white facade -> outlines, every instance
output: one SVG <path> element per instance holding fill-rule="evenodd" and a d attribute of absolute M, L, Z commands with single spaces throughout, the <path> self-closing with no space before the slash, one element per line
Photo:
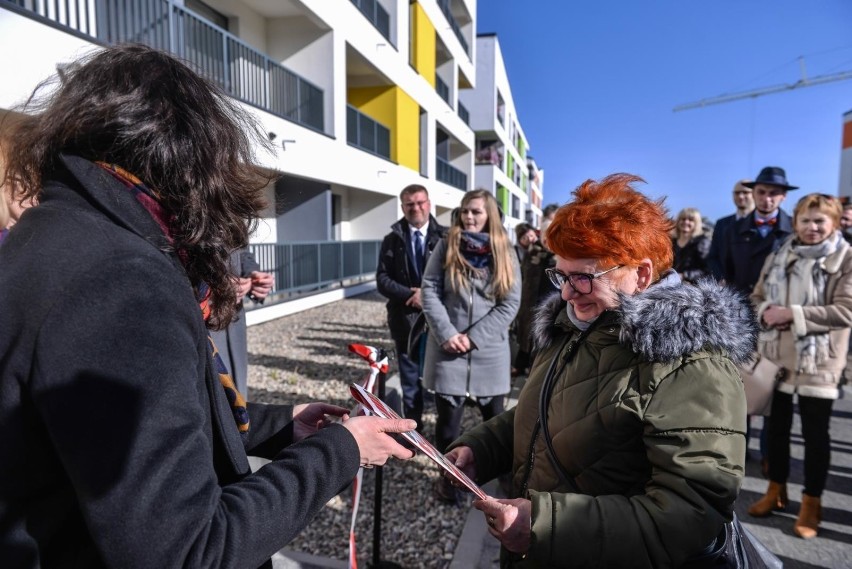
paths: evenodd
<path fill-rule="evenodd" d="M 352 0 L 204 0 L 214 15 L 222 16 L 227 31 L 197 18 L 190 0 L 173 3 L 186 24 L 202 28 L 221 44 L 228 41 L 225 77 L 241 87 L 236 96 L 274 142 L 274 153 L 259 152 L 258 163 L 283 175 L 268 191 L 269 209 L 253 242 L 317 240 L 379 240 L 400 215 L 398 193 L 413 182 L 428 187 L 436 214 L 445 222 L 465 191 L 473 188 L 475 136 L 458 112 L 459 89 L 475 85 L 474 61 L 476 0 L 452 0 L 449 4 L 454 23 L 436 0 L 371 0 L 368 12 L 387 15 L 387 38 Z M 77 29 L 72 32 L 50 24 L 35 13 L 45 5 L 34 0 L 31 8 L 0 4 L 0 52 L 8 54 L 0 59 L 0 111 L 21 105 L 40 81 L 56 73 L 57 68 L 98 47 L 93 36 L 104 38 L 106 20 L 97 9 L 106 3 L 120 11 L 133 4 L 133 0 L 70 0 L 68 12 L 40 14 L 57 23 Z M 259 77 L 273 81 L 256 58 L 265 58 L 300 77 L 300 84 L 322 93 L 313 100 L 314 125 L 286 118 L 259 100 L 273 101 L 272 87 L 259 88 L 250 81 Z M 348 119 L 350 106 L 364 117 L 388 128 L 390 155 L 386 158 L 349 143 Z M 436 89 L 437 76 L 448 88 L 447 102 Z M 182 46 L 187 54 L 209 49 L 199 44 Z M 412 64 L 412 48 L 419 50 L 419 68 Z M 125 32 L 124 40 L 150 42 Z M 438 167 L 443 168 L 441 179 L 453 178 L 455 186 L 439 180 Z M 383 108 L 384 99 L 370 99 L 374 92 L 393 103 Z M 410 41 L 416 13 L 417 41 Z M 77 10 L 90 21 L 77 21 Z M 284 106 L 294 113 L 295 106 L 288 102 Z M 143 21 L 140 30 L 154 25 Z M 413 141 L 404 138 L 417 130 Z"/>
<path fill-rule="evenodd" d="M 498 38 L 495 34 L 478 35 L 476 42 L 476 87 L 460 93 L 464 105 L 471 110 L 470 123 L 476 135 L 475 187 L 489 190 L 494 193 L 504 211 L 507 228 L 511 228 L 523 221 L 537 220 L 540 216 L 541 185 L 537 188 L 539 200 L 538 206 L 532 206 L 530 176 L 527 158 L 529 144 L 522 128 L 514 102 Z"/>

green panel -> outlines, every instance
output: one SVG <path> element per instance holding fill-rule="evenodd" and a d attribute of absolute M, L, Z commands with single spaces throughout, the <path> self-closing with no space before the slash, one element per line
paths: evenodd
<path fill-rule="evenodd" d="M 513 172 L 514 174 L 514 163 L 513 158 L 511 154 L 507 152 L 506 154 L 507 158 L 507 176 L 512 179 L 514 179 Z"/>
<path fill-rule="evenodd" d="M 497 189 L 497 200 L 504 212 L 508 212 L 510 204 L 510 193 L 507 188 L 506 188 L 501 185 L 499 185 Z"/>

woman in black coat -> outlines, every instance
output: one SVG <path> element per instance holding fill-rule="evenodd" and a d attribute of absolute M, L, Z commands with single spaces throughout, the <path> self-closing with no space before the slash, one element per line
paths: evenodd
<path fill-rule="evenodd" d="M 678 214 L 675 229 L 675 235 L 672 239 L 674 258 L 673 268 L 681 277 L 684 281 L 695 282 L 700 278 L 709 275 L 707 260 L 710 250 L 711 240 L 703 234 L 702 220 L 700 212 L 694 208 L 685 208 Z"/>
<path fill-rule="evenodd" d="M 109 47 L 66 69 L 58 89 L 16 127 L 2 178 L 16 180 L 16 197 L 40 202 L 23 213 L 0 249 L 0 465 L 0 558 L 4 567 L 259 567 L 295 536 L 327 501 L 347 486 L 361 465 L 382 464 L 392 455 L 407 459 L 412 454 L 384 433 L 414 429 L 414 422 L 346 416 L 346 408 L 317 403 L 297 406 L 245 404 L 212 347 L 207 330 L 227 327 L 236 307 L 235 285 L 229 270 L 229 253 L 245 245 L 269 180 L 254 164 L 251 122 L 230 99 L 172 56 L 141 46 Z M 256 472 L 250 471 L 247 453 L 272 460 Z M 327 414 L 341 416 L 344 424 L 325 427 Z"/>

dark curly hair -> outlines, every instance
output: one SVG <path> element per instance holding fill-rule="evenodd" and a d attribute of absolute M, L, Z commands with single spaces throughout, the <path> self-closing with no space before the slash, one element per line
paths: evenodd
<path fill-rule="evenodd" d="M 90 160 L 115 164 L 136 175 L 158 194 L 161 206 L 172 216 L 171 232 L 175 249 L 182 252 L 189 278 L 195 287 L 204 281 L 210 288 L 211 313 L 207 326 L 218 330 L 230 324 L 235 312 L 235 289 L 228 258 L 232 251 L 245 246 L 264 205 L 263 193 L 274 176 L 256 166 L 254 144 L 270 149 L 254 120 L 221 90 L 173 56 L 143 45 L 130 44 L 102 49 L 60 72 L 57 90 L 42 99 L 36 96 L 52 83 L 41 84 L 22 109 L 27 116 L 14 127 L 13 143 L 7 152 L 7 175 L 20 186 L 15 198 L 37 200 L 43 184 L 60 166 L 60 153 L 74 154 Z"/>

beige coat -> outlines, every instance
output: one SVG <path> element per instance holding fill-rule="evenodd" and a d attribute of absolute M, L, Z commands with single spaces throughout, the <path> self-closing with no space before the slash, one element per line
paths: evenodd
<path fill-rule="evenodd" d="M 838 398 L 841 375 L 846 365 L 852 319 L 852 248 L 844 240 L 836 252 L 826 257 L 823 266 L 828 276 L 826 286 L 826 301 L 824 306 L 788 306 L 792 309 L 794 319 L 789 329 L 780 332 L 779 343 L 780 361 L 776 362 L 788 370 L 786 376 L 777 389 L 786 393 L 798 393 L 804 396 L 831 399 Z M 829 359 L 819 365 L 816 375 L 795 373 L 796 361 L 795 337 L 829 332 Z M 762 320 L 763 313 L 769 305 L 764 288 L 764 282 L 768 269 L 777 253 L 773 253 L 766 260 L 751 298 L 757 310 L 758 322 Z"/>

